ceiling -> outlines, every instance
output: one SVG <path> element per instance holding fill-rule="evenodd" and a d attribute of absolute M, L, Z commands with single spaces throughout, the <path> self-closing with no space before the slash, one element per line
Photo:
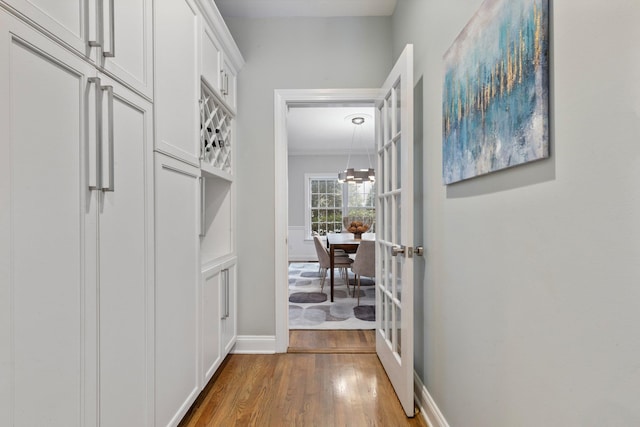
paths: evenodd
<path fill-rule="evenodd" d="M 368 148 L 370 156 L 374 154 L 375 143 L 374 134 L 375 130 L 374 123 L 375 108 L 371 106 L 316 106 L 290 106 L 287 116 L 288 152 L 292 155 L 349 154 L 349 152 L 361 154 L 367 154 Z M 366 121 L 361 125 L 355 126 L 350 119 L 356 116 L 363 117 Z M 353 149 L 350 150 L 353 141 Z"/>
<path fill-rule="evenodd" d="M 214 0 L 223 17 L 249 17 L 253 18 L 268 17 L 335 17 L 358 16 L 392 16 L 398 0 Z"/>
<path fill-rule="evenodd" d="M 316 105 L 310 106 L 290 106 L 287 121 L 289 154 L 295 155 L 332 154 L 346 154 L 350 153 L 367 154 L 367 147 L 372 155 L 375 146 L 374 139 L 374 108 L 370 106 L 337 106 L 328 104 L 321 106 Z M 269 18 L 280 17 L 338 17 L 361 16 L 392 16 L 398 0 L 214 0 L 223 17 Z M 366 122 L 358 127 L 352 151 L 350 149 L 354 126 L 350 120 L 344 117 L 355 115 L 365 116 Z"/>

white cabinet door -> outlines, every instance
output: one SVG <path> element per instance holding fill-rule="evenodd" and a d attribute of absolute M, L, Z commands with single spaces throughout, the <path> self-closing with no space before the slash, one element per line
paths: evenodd
<path fill-rule="evenodd" d="M 221 335 L 222 341 L 221 343 L 223 355 L 227 355 L 231 350 L 235 343 L 237 338 L 236 321 L 237 316 L 236 303 L 236 284 L 237 268 L 236 259 L 234 258 L 233 262 L 229 264 L 225 267 L 224 280 L 221 287 L 221 295 L 220 299 L 221 307 Z"/>
<path fill-rule="evenodd" d="M 230 106 L 234 112 L 236 108 L 236 93 L 237 77 L 237 73 L 233 66 L 227 57 L 223 57 L 222 69 L 221 76 L 221 93 L 226 103 Z"/>
<path fill-rule="evenodd" d="M 102 75 L 101 82 L 104 88 L 113 87 L 112 91 L 102 91 L 102 123 L 104 131 L 103 154 L 103 186 L 109 190 L 98 192 L 99 206 L 99 316 L 98 320 L 99 376 L 99 412 L 100 426 L 150 426 L 153 419 L 153 324 L 154 320 L 153 305 L 153 195 L 153 121 L 151 104 Z"/>
<path fill-rule="evenodd" d="M 128 0 L 124 1 L 108 0 L 102 0 L 103 8 L 97 15 L 101 18 L 102 38 L 102 49 L 99 63 L 102 68 L 114 76 L 146 96 L 152 99 L 153 87 L 153 55 L 152 2 L 147 0 Z"/>
<path fill-rule="evenodd" d="M 93 107 L 87 99 L 92 68 L 79 58 L 6 13 L 0 10 L 0 130 L 0 219 L 0 426 L 77 426 L 91 424 L 84 421 L 96 418 L 89 400 L 83 399 L 83 391 L 94 389 L 95 355 L 91 339 L 95 332 L 85 329 L 85 320 L 96 316 L 95 300 L 91 297 L 95 291 L 95 192 L 90 192 L 86 184 L 87 160 L 86 122 Z"/>
<path fill-rule="evenodd" d="M 202 374 L 202 385 L 206 384 L 212 377 L 222 360 L 220 328 L 221 319 L 220 296 L 224 278 L 224 274 L 220 268 L 215 267 L 202 272 L 202 278 L 201 306 L 202 320 L 201 324 L 202 356 L 202 361 L 203 365 Z"/>
<path fill-rule="evenodd" d="M 156 149 L 193 165 L 199 166 L 200 149 L 199 130 L 199 96 L 200 80 L 198 75 L 199 43 L 200 36 L 198 12 L 196 7 L 191 0 L 167 0 L 154 2 L 154 17 L 155 69 L 154 67 L 156 97 L 154 101 L 156 120 Z"/>
<path fill-rule="evenodd" d="M 70 46 L 82 55 L 88 55 L 94 49 L 89 46 L 89 41 L 97 41 L 96 0 L 68 0 L 62 1 L 40 0 L 1 0 L 8 6 L 60 40 Z"/>
<path fill-rule="evenodd" d="M 199 261 L 200 203 L 200 170 L 156 152 L 155 157 L 155 204 L 156 286 L 156 326 L 156 426 L 176 425 L 199 393 L 198 351 L 199 287 L 200 265 Z"/>
<path fill-rule="evenodd" d="M 203 78 L 212 89 L 220 93 L 220 83 L 222 72 L 222 62 L 223 54 L 220 42 L 217 39 L 215 35 L 207 24 L 202 24 L 201 66 L 202 68 L 201 73 Z"/>

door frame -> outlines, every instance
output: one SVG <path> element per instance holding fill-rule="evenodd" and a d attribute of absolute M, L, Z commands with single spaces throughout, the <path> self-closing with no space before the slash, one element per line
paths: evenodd
<path fill-rule="evenodd" d="M 288 148 L 286 118 L 288 107 L 294 105 L 327 104 L 360 103 L 375 103 L 380 94 L 380 88 L 360 89 L 278 89 L 274 91 L 275 185 L 275 231 L 274 238 L 275 272 L 275 353 L 285 353 L 289 345 L 288 308 Z"/>

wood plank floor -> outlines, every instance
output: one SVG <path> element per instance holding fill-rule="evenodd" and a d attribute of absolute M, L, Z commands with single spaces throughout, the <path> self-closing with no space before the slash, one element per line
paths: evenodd
<path fill-rule="evenodd" d="M 375 354 L 287 354 L 264 355 L 230 355 L 183 420 L 179 426 L 314 426 L 318 427 L 351 426 L 426 426 L 421 417 L 407 418 L 379 361 Z"/>
<path fill-rule="evenodd" d="M 289 353 L 375 353 L 375 330 L 291 330 L 289 333 Z"/>

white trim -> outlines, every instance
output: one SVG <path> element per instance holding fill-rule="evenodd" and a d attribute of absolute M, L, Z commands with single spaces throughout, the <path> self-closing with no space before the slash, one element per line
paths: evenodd
<path fill-rule="evenodd" d="M 358 103 L 374 103 L 379 94 L 379 88 L 371 89 L 275 89 L 274 93 L 275 193 L 275 227 L 274 244 L 275 266 L 275 352 L 286 353 L 289 344 L 288 321 L 288 243 L 287 237 L 288 223 L 288 160 L 286 116 L 288 105 L 316 103 L 320 104 L 349 102 Z"/>
<path fill-rule="evenodd" d="M 448 423 L 439 409 L 423 383 L 417 373 L 414 370 L 414 386 L 415 400 L 420 410 L 420 414 L 429 427 L 449 427 Z"/>
<path fill-rule="evenodd" d="M 276 353 L 276 337 L 271 335 L 259 336 L 252 336 L 248 335 L 244 336 L 238 335 L 235 345 L 231 352 L 233 354 L 272 354 Z"/>

